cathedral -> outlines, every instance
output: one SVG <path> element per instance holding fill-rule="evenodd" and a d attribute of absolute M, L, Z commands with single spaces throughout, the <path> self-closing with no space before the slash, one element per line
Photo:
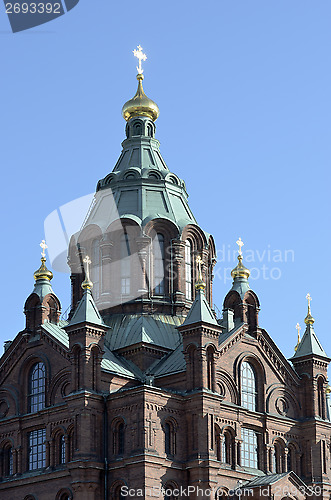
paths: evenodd
<path fill-rule="evenodd" d="M 241 238 L 238 239 L 238 263 L 231 273 L 233 282 L 224 299 L 221 318 L 213 310 L 213 271 L 216 261 L 216 247 L 212 235 L 199 226 L 189 206 L 185 182 L 169 169 L 161 154 L 155 124 L 159 114 L 158 106 L 144 93 L 141 63 L 145 57 L 140 46 L 134 53 L 139 59 L 137 93 L 121 108 L 126 125 L 122 151 L 113 171 L 98 181 L 94 198 L 80 230 L 70 238 L 68 261 L 71 272 L 71 307 L 68 315 L 63 315 L 53 276 L 46 263 L 46 242 L 42 242 L 41 265 L 34 274 L 34 287 L 24 306 L 26 327 L 5 345 L 0 361 L 0 500 L 52 500 L 195 499 L 312 499 L 331 500 L 331 417 L 327 369 L 330 361 L 315 332 L 309 293 L 305 330 L 290 360 L 286 358 L 259 322 L 260 300 L 250 287 Z"/>

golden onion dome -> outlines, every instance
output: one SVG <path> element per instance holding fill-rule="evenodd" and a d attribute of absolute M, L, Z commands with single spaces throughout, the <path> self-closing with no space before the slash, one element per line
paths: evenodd
<path fill-rule="evenodd" d="M 242 263 L 243 258 L 241 254 L 239 254 L 238 257 L 238 261 L 239 261 L 236 267 L 231 271 L 231 275 L 233 279 L 238 278 L 243 278 L 248 279 L 250 275 L 250 272 Z"/>
<path fill-rule="evenodd" d="M 34 272 L 34 277 L 36 281 L 43 279 L 45 279 L 49 281 L 53 278 L 53 273 L 49 270 L 47 268 L 45 264 L 46 261 L 46 257 L 43 256 L 41 259 L 41 265 L 38 270 Z"/>
<path fill-rule="evenodd" d="M 306 325 L 313 325 L 315 321 L 311 314 L 311 305 L 310 307 L 311 297 L 309 293 L 308 293 L 306 297 L 306 298 L 308 301 L 308 312 L 306 317 L 305 320 L 304 319 Z"/>
<path fill-rule="evenodd" d="M 137 76 L 138 84 L 138 88 L 135 96 L 124 104 L 122 110 L 122 114 L 125 120 L 129 121 L 132 117 L 145 116 L 149 118 L 154 121 L 158 118 L 159 114 L 159 109 L 156 103 L 147 97 L 143 90 L 142 81 L 144 78 L 143 74 L 139 73 Z"/>

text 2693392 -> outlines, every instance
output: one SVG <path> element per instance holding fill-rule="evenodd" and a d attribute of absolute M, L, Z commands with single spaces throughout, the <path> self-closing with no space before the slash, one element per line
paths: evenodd
<path fill-rule="evenodd" d="M 42 2 L 30 3 L 22 2 L 24 3 L 17 3 L 19 2 L 14 3 L 8 2 L 6 5 L 6 13 L 9 14 L 45 14 L 43 13 L 50 14 L 61 14 L 61 4 L 59 3 Z"/>

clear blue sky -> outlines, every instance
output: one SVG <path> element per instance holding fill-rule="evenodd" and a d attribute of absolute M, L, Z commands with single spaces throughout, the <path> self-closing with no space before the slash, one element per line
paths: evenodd
<path fill-rule="evenodd" d="M 125 125 L 120 108 L 136 91 L 134 48 L 140 43 L 148 56 L 145 66 L 145 92 L 161 107 L 156 129 L 162 153 L 170 169 L 186 181 L 191 207 L 200 225 L 214 235 L 220 259 L 216 269 L 214 300 L 219 309 L 231 284 L 223 279 L 224 267 L 232 268 L 234 263 L 223 259 L 222 249 L 236 248 L 235 242 L 240 235 L 255 262 L 245 262 L 261 278 L 249 281 L 261 301 L 260 325 L 266 328 L 287 357 L 291 357 L 296 340 L 296 322 L 304 323 L 307 291 L 311 294 L 315 329 L 326 351 L 331 355 L 329 317 L 330 177 L 331 117 L 330 90 L 331 4 L 329 0 L 218 0 L 202 2 L 175 1 L 115 2 L 107 0 L 80 0 L 78 6 L 61 18 L 29 31 L 12 35 L 3 5 L 0 16 L 1 66 L 1 198 L 2 202 L 1 289 L 1 320 L 0 341 L 11 339 L 24 327 L 23 305 L 33 286 L 33 272 L 39 266 L 40 242 L 44 235 L 44 221 L 48 214 L 62 205 L 94 191 L 97 181 L 112 170 L 120 153 Z M 66 310 L 70 300 L 69 275 L 55 273 L 53 287 Z"/>

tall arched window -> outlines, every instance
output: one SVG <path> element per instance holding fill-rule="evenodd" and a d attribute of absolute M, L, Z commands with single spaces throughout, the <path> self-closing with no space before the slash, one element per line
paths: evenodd
<path fill-rule="evenodd" d="M 192 248 L 190 240 L 186 240 L 185 245 L 185 271 L 186 299 L 191 300 L 192 300 Z"/>
<path fill-rule="evenodd" d="M 165 444 L 165 454 L 171 456 L 175 455 L 176 451 L 176 437 L 175 428 L 173 422 L 169 421 L 168 421 L 164 424 Z"/>
<path fill-rule="evenodd" d="M 125 429 L 124 422 L 121 420 L 116 423 L 113 429 L 113 451 L 114 455 L 123 455 L 124 451 L 125 441 Z"/>
<path fill-rule="evenodd" d="M 41 362 L 37 362 L 31 369 L 29 375 L 29 382 L 28 405 L 28 411 L 32 413 L 40 410 L 45 407 L 45 365 Z"/>
<path fill-rule="evenodd" d="M 153 241 L 153 250 L 154 272 L 154 291 L 155 295 L 164 295 L 165 289 L 165 273 L 164 258 L 165 254 L 164 241 L 164 237 L 162 234 L 158 233 L 156 238 Z"/>
<path fill-rule="evenodd" d="M 94 299 L 98 299 L 100 295 L 101 275 L 101 267 L 100 248 L 100 244 L 98 239 L 94 239 L 92 243 L 92 251 L 91 260 L 92 264 L 91 271 L 91 278 L 93 285 L 93 293 Z"/>
<path fill-rule="evenodd" d="M 211 346 L 207 348 L 207 388 L 210 390 L 214 391 L 215 389 L 215 374 L 214 355 L 214 351 L 212 347 Z"/>
<path fill-rule="evenodd" d="M 66 463 L 66 451 L 65 436 L 63 435 L 61 435 L 59 441 L 59 462 L 61 465 Z"/>
<path fill-rule="evenodd" d="M 222 445 L 223 445 L 222 456 L 222 461 L 228 464 L 232 465 L 233 461 L 233 446 L 234 448 L 233 437 L 232 435 L 228 430 L 224 431 L 224 437 Z"/>
<path fill-rule="evenodd" d="M 3 452 L 3 475 L 6 476 L 11 476 L 13 473 L 13 455 L 12 446 L 8 444 L 4 447 Z"/>
<path fill-rule="evenodd" d="M 324 388 L 324 384 L 323 379 L 321 376 L 318 380 L 317 386 L 318 392 L 318 416 L 323 419 L 325 419 L 325 407 Z"/>
<path fill-rule="evenodd" d="M 131 282 L 130 277 L 131 273 L 130 256 L 130 242 L 129 237 L 127 233 L 122 235 L 120 244 L 121 246 L 120 250 L 121 260 L 120 264 L 121 268 L 121 295 L 129 295 L 131 290 Z"/>
<path fill-rule="evenodd" d="M 257 402 L 256 379 L 255 372 L 252 366 L 247 361 L 243 361 L 241 365 L 241 405 L 246 408 L 253 411 L 257 411 Z"/>

